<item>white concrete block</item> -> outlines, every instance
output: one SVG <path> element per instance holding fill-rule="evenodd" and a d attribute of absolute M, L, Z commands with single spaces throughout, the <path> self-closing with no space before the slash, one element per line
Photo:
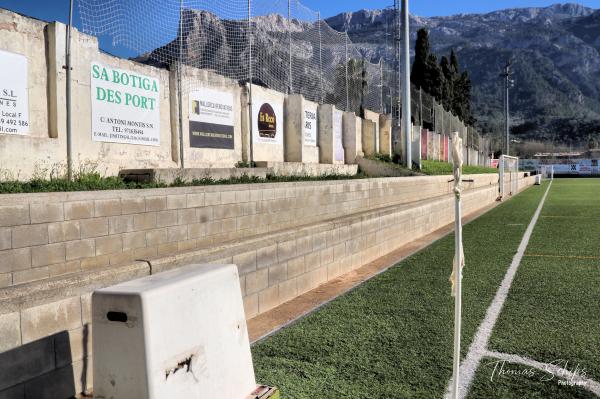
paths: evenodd
<path fill-rule="evenodd" d="M 159 399 L 166 398 L 201 398 L 218 397 L 243 399 L 256 387 L 237 269 L 236 265 L 191 265 L 185 267 L 120 284 L 93 292 L 93 312 L 94 394 L 98 397 L 122 397 Z"/>

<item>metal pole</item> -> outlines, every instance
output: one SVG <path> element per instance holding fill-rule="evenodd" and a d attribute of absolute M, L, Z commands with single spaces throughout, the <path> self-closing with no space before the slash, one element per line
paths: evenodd
<path fill-rule="evenodd" d="M 180 162 L 180 168 L 183 169 L 184 167 L 184 161 L 183 128 L 183 121 L 182 80 L 182 76 L 183 61 L 182 63 L 183 55 L 183 23 L 182 19 L 183 15 L 183 0 L 180 0 L 180 10 L 179 33 L 179 56 L 177 72 L 178 87 L 179 116 L 179 140 Z"/>
<path fill-rule="evenodd" d="M 401 113 L 402 105 L 401 99 L 402 87 L 401 56 L 402 51 L 401 48 L 401 11 L 400 0 L 395 0 L 396 29 L 396 42 L 397 46 L 396 50 L 397 70 L 398 91 L 397 96 L 397 123 L 398 131 L 400 135 L 401 121 L 402 117 Z M 398 136 L 398 141 L 402 140 Z"/>
<path fill-rule="evenodd" d="M 379 61 L 380 65 L 380 111 L 383 115 L 384 111 L 384 102 L 383 97 L 384 99 L 383 90 L 384 86 L 383 81 L 383 59 L 381 56 Z"/>
<path fill-rule="evenodd" d="M 512 74 L 510 68 L 513 61 L 509 59 L 506 64 L 504 70 L 500 75 L 504 79 L 505 91 L 504 95 L 505 115 L 505 125 L 506 147 L 506 155 L 510 155 L 509 148 L 510 141 L 509 134 L 510 129 L 509 110 L 509 91 L 511 82 L 510 78 Z"/>
<path fill-rule="evenodd" d="M 288 28 L 289 50 L 289 81 L 288 94 L 292 94 L 292 44 L 291 23 L 291 0 L 288 0 Z"/>
<path fill-rule="evenodd" d="M 412 165 L 411 140 L 412 136 L 411 127 L 411 115 L 410 70 L 410 63 L 409 42 L 410 38 L 409 31 L 409 15 L 408 0 L 402 0 L 403 16 L 403 58 L 404 62 L 403 75 L 403 115 L 405 135 L 406 163 L 406 167 L 410 169 Z"/>
<path fill-rule="evenodd" d="M 349 63 L 348 56 L 348 35 L 346 30 L 345 41 L 345 61 L 346 59 L 345 66 L 345 72 L 346 80 L 345 78 L 346 84 L 346 111 L 349 111 L 349 87 L 348 66 L 348 61 Z"/>
<path fill-rule="evenodd" d="M 252 50 L 253 38 L 251 24 L 251 0 L 248 0 L 247 4 L 248 6 L 248 18 L 247 16 L 249 43 L 248 61 L 249 73 L 248 100 L 248 113 L 249 135 L 249 166 L 253 168 L 253 134 L 252 111 L 252 82 L 253 78 L 252 61 Z"/>
<path fill-rule="evenodd" d="M 322 50 L 322 46 L 321 27 L 321 23 L 320 12 L 321 11 L 317 12 L 318 22 L 318 26 L 319 46 L 319 50 L 320 76 L 321 98 L 321 104 L 325 103 L 324 102 L 324 96 L 323 75 L 323 71 Z"/>
<path fill-rule="evenodd" d="M 507 65 L 505 73 L 506 73 L 505 84 L 505 124 L 506 144 L 506 155 L 510 155 L 509 126 L 509 75 L 509 65 Z"/>
<path fill-rule="evenodd" d="M 66 115 L 67 121 L 66 131 L 67 153 L 67 177 L 70 182 L 73 178 L 72 142 L 72 109 L 71 104 L 72 104 L 71 81 L 71 45 L 72 29 L 73 7 L 74 0 L 70 0 L 69 17 L 69 23 L 67 29 L 66 54 Z"/>

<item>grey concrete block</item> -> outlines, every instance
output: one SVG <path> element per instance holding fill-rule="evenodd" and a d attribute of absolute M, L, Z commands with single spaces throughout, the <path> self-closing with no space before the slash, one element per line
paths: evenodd
<path fill-rule="evenodd" d="M 0 273 L 6 273 L 19 270 L 23 270 L 31 267 L 31 248 L 21 248 L 17 249 L 7 250 L 0 253 Z"/>
<path fill-rule="evenodd" d="M 6 226 L 10 226 L 21 225 L 30 223 L 30 219 L 29 204 L 24 205 L 6 206 L 0 206 L 0 227 Z"/>
<path fill-rule="evenodd" d="M 39 225 L 26 225 L 14 227 L 12 233 L 12 248 L 20 248 L 38 245 L 48 244 L 49 240 L 48 233 L 48 227 L 44 223 Z"/>
<path fill-rule="evenodd" d="M 34 203 L 30 204 L 30 213 L 31 223 L 38 223 L 55 222 L 64 220 L 63 203 Z"/>

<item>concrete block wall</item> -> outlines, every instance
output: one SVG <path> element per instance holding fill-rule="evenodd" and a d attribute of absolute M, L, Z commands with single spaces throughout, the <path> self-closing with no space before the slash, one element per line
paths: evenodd
<path fill-rule="evenodd" d="M 144 190 L 140 192 L 96 193 L 69 193 L 14 196 L 0 209 L 2 276 L 5 286 L 0 292 L 0 397 L 37 398 L 66 398 L 92 388 L 91 372 L 92 356 L 90 345 L 93 328 L 90 321 L 91 293 L 94 289 L 191 263 L 233 263 L 238 266 L 247 319 L 260 314 L 321 284 L 377 258 L 452 221 L 453 198 L 447 176 L 434 177 L 374 179 L 315 183 L 310 182 L 249 186 Z M 494 202 L 498 194 L 497 175 L 474 175 L 475 182 L 466 185 L 463 199 L 464 213 L 468 214 Z M 519 188 L 523 189 L 533 184 L 533 177 L 521 178 Z M 317 218 L 308 218 L 315 209 L 327 209 Z M 242 239 L 234 233 L 238 227 L 245 231 Z M 313 204 L 306 209 L 299 205 L 306 202 Z M 306 218 L 301 225 L 296 219 Z"/>
<path fill-rule="evenodd" d="M 318 112 L 318 104 L 304 99 L 302 95 L 288 95 L 285 100 L 285 138 L 284 142 L 285 152 L 285 162 L 319 163 L 319 151 L 317 143 L 312 144 L 306 142 L 305 132 L 307 122 L 313 124 L 313 128 L 318 130 L 316 116 Z M 307 112 L 314 116 L 315 119 L 307 120 Z"/>
<path fill-rule="evenodd" d="M 365 156 L 374 155 L 377 151 L 376 128 L 376 124 L 372 121 L 364 119 L 361 121 L 362 143 L 362 149 Z"/>
<path fill-rule="evenodd" d="M 352 112 L 344 112 L 343 117 L 343 142 L 345 161 L 346 164 L 356 164 L 356 158 L 364 155 L 362 148 L 361 130 L 362 126 L 361 119 Z"/>
<path fill-rule="evenodd" d="M 364 119 L 370 121 L 374 123 L 374 152 L 381 152 L 380 136 L 379 132 L 380 124 L 380 114 L 370 110 L 364 109 Z"/>
<path fill-rule="evenodd" d="M 0 281 L 3 287 L 75 272 L 114 266 L 133 261 L 223 242 L 316 222 L 382 206 L 412 202 L 420 198 L 434 197 L 450 193 L 452 189 L 445 176 L 435 177 L 414 177 L 408 180 L 395 178 L 385 179 L 193 187 L 163 189 L 34 194 L 0 195 Z M 496 175 L 481 175 L 476 181 L 475 186 L 495 184 Z"/>
<path fill-rule="evenodd" d="M 343 111 L 337 110 L 335 106 L 330 104 L 321 104 L 318 108 L 318 135 L 319 157 L 321 163 L 332 164 L 344 164 L 345 161 L 343 145 Z M 336 120 L 341 116 L 342 122 L 340 127 L 342 129 L 341 133 L 342 137 L 336 137 L 336 133 L 335 129 L 336 125 Z M 341 151 L 341 157 L 338 156 L 340 151 Z"/>
<path fill-rule="evenodd" d="M 379 117 L 379 152 L 382 154 L 392 156 L 392 120 L 390 115 L 381 114 Z"/>

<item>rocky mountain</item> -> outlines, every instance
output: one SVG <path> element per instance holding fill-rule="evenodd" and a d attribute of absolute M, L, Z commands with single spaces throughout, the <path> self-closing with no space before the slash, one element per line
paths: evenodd
<path fill-rule="evenodd" d="M 503 132 L 503 83 L 499 76 L 503 66 L 510 57 L 513 61 L 514 83 L 510 97 L 512 132 L 524 139 L 537 139 L 570 145 L 587 144 L 591 136 L 600 142 L 600 11 L 576 4 L 557 4 L 550 7 L 510 9 L 483 14 L 467 14 L 427 18 L 411 15 L 411 46 L 413 48 L 417 30 L 423 27 L 429 30 L 432 49 L 440 57 L 453 49 L 457 52 L 461 70 L 469 70 L 473 85 L 472 108 L 481 132 L 496 134 Z M 394 64 L 393 34 L 394 30 L 393 9 L 341 13 L 326 20 L 331 29 L 293 20 L 291 28 L 294 67 L 292 87 L 310 99 L 319 101 L 322 88 L 325 100 L 344 107 L 346 97 L 343 88 L 344 38 L 336 32 L 347 31 L 353 42 L 359 44 L 360 54 L 353 54 L 352 58 L 365 57 L 376 63 L 382 56 L 388 66 Z M 169 64 L 180 57 L 187 64 L 217 72 L 240 81 L 248 78 L 248 21 L 222 19 L 208 11 L 183 9 L 183 29 L 174 41 L 137 59 L 141 61 L 154 64 Z M 285 92 L 289 86 L 287 67 L 289 58 L 288 23 L 284 15 L 271 14 L 253 17 L 253 82 Z M 376 85 L 372 85 L 370 95 L 378 105 L 379 91 Z M 320 82 L 318 68 L 321 62 L 328 78 Z M 349 105 L 352 109 L 360 107 L 359 102 Z M 319 55 L 318 42 L 322 42 L 323 50 Z"/>
<path fill-rule="evenodd" d="M 507 59 L 513 58 L 515 84 L 511 92 L 510 105 L 513 121 L 512 132 L 524 139 L 541 139 L 570 144 L 587 143 L 591 135 L 598 139 L 600 135 L 600 11 L 575 4 L 557 4 L 549 7 L 510 9 L 483 14 L 468 14 L 427 18 L 411 16 L 411 39 L 413 47 L 417 29 L 424 27 L 429 30 L 432 49 L 438 56 L 449 53 L 452 48 L 456 51 L 462 68 L 470 72 L 473 83 L 473 109 L 481 130 L 489 132 L 501 132 L 503 124 L 503 85 L 499 75 Z M 368 47 L 373 58 L 381 56 L 393 63 L 392 35 L 393 29 L 393 10 L 381 10 L 363 10 L 351 13 L 343 13 L 326 20 L 337 31 L 347 31 L 352 40 Z"/>

